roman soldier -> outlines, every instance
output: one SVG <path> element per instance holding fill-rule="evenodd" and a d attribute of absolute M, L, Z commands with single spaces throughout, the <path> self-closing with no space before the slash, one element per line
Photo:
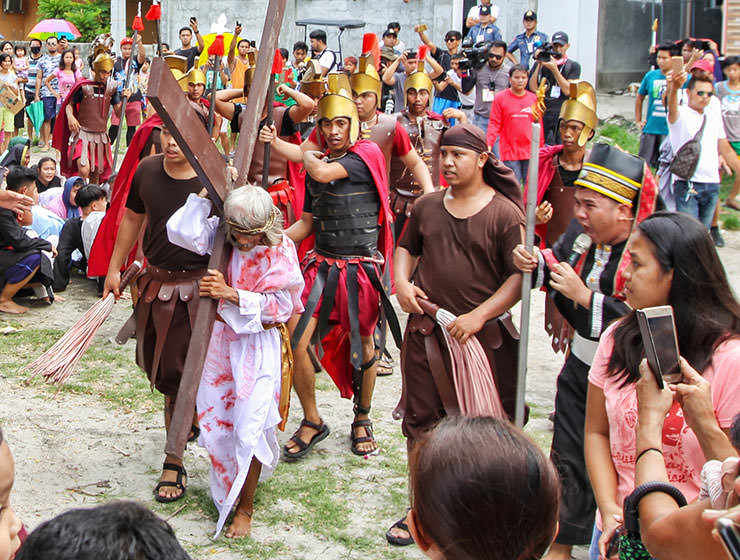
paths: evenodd
<path fill-rule="evenodd" d="M 210 107 L 210 101 L 205 97 L 206 81 L 206 75 L 201 69 L 194 67 L 177 80 L 179 84 L 196 111 L 207 119 Z M 214 140 L 218 138 L 220 131 L 222 117 L 216 111 L 213 128 L 211 135 Z"/>
<path fill-rule="evenodd" d="M 304 260 L 305 289 L 303 295 L 305 313 L 290 322 L 295 360 L 295 384 L 305 415 L 299 428 L 285 447 L 284 454 L 289 460 L 305 456 L 313 446 L 328 435 L 329 429 L 318 414 L 313 379 L 315 372 L 308 351 L 309 342 L 323 349 L 322 363 L 346 399 L 354 395 L 355 419 L 351 426 L 352 452 L 359 455 L 376 454 L 379 448 L 375 441 L 369 416 L 376 371 L 376 352 L 373 334 L 380 315 L 385 315 L 400 345 L 400 331 L 391 303 L 381 281 L 385 268 L 390 266 L 393 248 L 384 157 L 375 143 L 360 139 L 360 123 L 346 75 L 341 72 L 328 75 L 329 93 L 320 99 L 317 117 L 320 141 L 328 147 L 326 152 L 306 151 L 302 157 L 306 173 L 306 194 L 302 216 L 286 233 L 297 243 L 315 232 L 315 246 Z"/>
<path fill-rule="evenodd" d="M 440 158 L 440 146 L 442 135 L 447 126 L 443 117 L 429 110 L 433 98 L 434 86 L 429 76 L 424 70 L 424 60 L 419 60 L 418 69 L 407 77 L 404 84 L 406 107 L 395 115 L 397 120 L 406 131 L 414 148 L 428 168 L 433 185 L 439 186 L 441 182 L 439 162 Z M 394 226 L 396 243 L 400 238 L 404 227 L 416 199 L 424 193 L 423 188 L 414 178 L 407 167 L 395 158 L 391 163 L 390 180 L 389 184 L 392 210 L 396 217 Z"/>
<path fill-rule="evenodd" d="M 112 174 L 112 155 L 110 141 L 107 132 L 108 117 L 111 106 L 119 113 L 122 96 L 128 96 L 129 92 L 125 89 L 120 95 L 117 90 L 118 82 L 109 79 L 113 68 L 113 59 L 106 51 L 105 45 L 101 44 L 95 46 L 92 65 L 94 80 L 82 80 L 72 88 L 62 105 L 54 129 L 52 144 L 61 153 L 60 164 L 61 173 L 66 176 L 78 175 L 93 183 L 104 182 Z"/>

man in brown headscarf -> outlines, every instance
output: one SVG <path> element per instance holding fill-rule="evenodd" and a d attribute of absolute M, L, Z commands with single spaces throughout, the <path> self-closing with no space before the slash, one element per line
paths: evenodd
<path fill-rule="evenodd" d="M 440 164 L 442 175 L 451 188 L 421 196 L 412 209 L 407 228 L 395 253 L 395 283 L 399 305 L 410 314 L 403 342 L 401 366 L 403 378 L 403 393 L 396 413 L 404 418 L 402 427 L 410 451 L 418 437 L 444 416 L 460 414 L 445 342 L 441 329 L 432 318 L 424 314 L 417 300 L 426 299 L 458 316 L 447 328 L 450 335 L 463 344 L 472 336 L 479 340 L 488 359 L 504 410 L 513 419 L 515 405 L 518 334 L 511 320 L 509 310 L 521 296 L 521 276 L 508 252 L 522 242 L 525 221 L 520 187 L 514 174 L 489 152 L 483 132 L 472 124 L 461 124 L 445 131 L 440 146 Z M 385 535 L 391 544 L 403 545 L 413 543 L 402 518 Z"/>

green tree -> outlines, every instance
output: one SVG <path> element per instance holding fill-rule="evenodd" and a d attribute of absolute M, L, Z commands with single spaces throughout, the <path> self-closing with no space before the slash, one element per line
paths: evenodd
<path fill-rule="evenodd" d="M 90 42 L 99 34 L 110 32 L 110 2 L 102 0 L 39 0 L 38 7 L 38 20 L 50 18 L 65 19 L 75 25 L 82 35 L 79 41 Z"/>

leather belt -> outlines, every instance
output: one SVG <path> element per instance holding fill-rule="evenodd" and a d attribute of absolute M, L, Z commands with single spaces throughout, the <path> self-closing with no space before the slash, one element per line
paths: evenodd
<path fill-rule="evenodd" d="M 598 347 L 598 341 L 590 340 L 580 335 L 575 331 L 570 346 L 571 351 L 579 360 L 588 365 L 592 364 L 595 355 Z"/>

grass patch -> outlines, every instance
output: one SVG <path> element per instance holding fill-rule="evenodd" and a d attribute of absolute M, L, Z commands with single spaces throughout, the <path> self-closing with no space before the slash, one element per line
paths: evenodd
<path fill-rule="evenodd" d="M 636 155 L 639 150 L 639 135 L 632 133 L 628 127 L 612 122 L 607 122 L 598 128 L 593 141 L 607 143 L 612 145 L 616 145 L 629 152 Z"/>
<path fill-rule="evenodd" d="M 150 390 L 149 382 L 145 374 L 136 367 L 128 353 L 104 340 L 96 339 L 82 358 L 68 382 L 61 386 L 47 385 L 44 390 L 51 396 L 57 392 L 97 396 L 110 403 L 127 410 L 134 409 L 138 412 L 157 412 L 161 407 L 161 397 Z M 21 368 L 39 356 L 50 347 L 66 332 L 60 329 L 32 329 L 11 325 L 23 329 L 18 332 L 0 337 L 0 367 L 4 375 L 9 378 L 28 379 L 28 372 L 20 372 Z M 40 388 L 45 385 L 41 379 L 35 378 L 33 383 Z"/>

